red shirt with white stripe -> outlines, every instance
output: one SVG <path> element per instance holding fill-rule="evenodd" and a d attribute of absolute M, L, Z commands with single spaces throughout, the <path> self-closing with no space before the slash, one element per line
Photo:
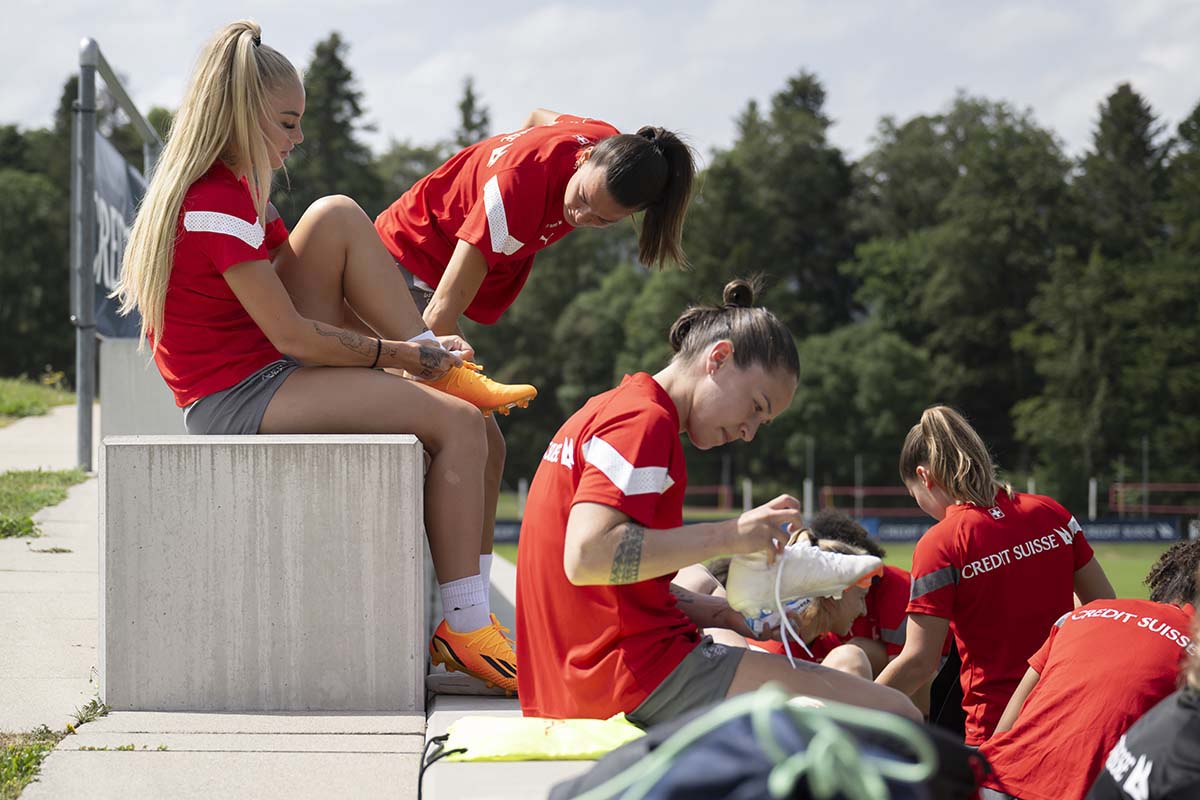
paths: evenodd
<path fill-rule="evenodd" d="M 154 360 L 180 408 L 236 384 L 282 356 L 246 311 L 222 275 L 226 270 L 237 264 L 271 258 L 269 253 L 286 241 L 289 232 L 277 215 L 264 226 L 260 221 L 246 184 L 219 160 L 186 192 L 178 219 L 173 262 L 166 295 L 161 335 L 150 333 L 159 340 Z"/>
<path fill-rule="evenodd" d="M 562 217 L 566 185 L 574 173 L 580 150 L 620 132 L 609 123 L 562 114 L 550 123 L 492 137 L 465 148 L 408 190 L 376 219 L 376 228 L 392 256 L 415 276 L 436 289 L 459 239 L 478 247 L 486 260 L 488 272 L 464 315 L 483 324 L 495 323 L 516 298 L 527 279 L 535 253 L 564 237 L 574 228 Z"/>
<path fill-rule="evenodd" d="M 1182 607 L 1143 600 L 1098 600 L 1066 614 L 1055 624 L 1041 649 L 1028 662 L 1041 675 L 1011 730 L 994 736 L 980 747 L 996 773 L 983 784 L 1025 800 L 1056 800 L 1083 797 L 1101 769 L 1107 755 L 1124 732 L 1148 710 L 1176 689 L 1181 660 L 1197 648 L 1189 636 L 1195 611 L 1190 604 Z"/>
<path fill-rule="evenodd" d="M 674 573 L 625 585 L 575 586 L 567 579 L 563 565 L 567 519 L 574 503 L 597 503 L 614 508 L 650 530 L 680 527 L 687 470 L 680 440 L 680 421 L 673 401 L 649 374 L 626 376 L 619 387 L 590 399 L 552 438 L 530 487 L 519 542 L 517 578 L 516 625 L 519 699 L 526 716 L 603 718 L 634 710 L 701 640 L 697 627 L 679 610 L 669 589 Z"/>
<path fill-rule="evenodd" d="M 966 744 L 976 746 L 989 737 L 1026 669 L 1027 660 L 1038 650 L 1057 618 L 1073 608 L 1073 574 L 1091 560 L 1094 554 L 1075 518 L 1050 497 L 1017 493 L 1011 498 L 1001 490 L 990 508 L 958 503 L 947 508 L 945 518 L 929 529 L 917 543 L 913 558 L 911 598 L 906 612 L 936 616 L 950 620 L 962 663 L 960 677 L 964 698 Z"/>

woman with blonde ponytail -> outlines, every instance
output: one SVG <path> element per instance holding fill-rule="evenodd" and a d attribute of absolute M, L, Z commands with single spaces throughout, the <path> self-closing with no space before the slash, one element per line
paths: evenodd
<path fill-rule="evenodd" d="M 926 409 L 903 443 L 899 465 L 901 478 L 921 509 L 939 521 L 920 538 L 915 551 L 904 648 L 876 680 L 911 695 L 934 677 L 951 622 L 960 658 L 967 745 L 977 746 L 991 736 L 1013 692 L 1025 674 L 1030 657 L 1041 647 L 1056 620 L 1074 607 L 1074 594 L 1084 603 L 1116 596 L 1075 518 L 1052 498 L 1016 492 L 998 479 L 986 445 L 964 417 L 952 408 L 938 405 Z"/>
<path fill-rule="evenodd" d="M 303 139 L 304 87 L 289 59 L 265 43 L 257 23 L 240 20 L 221 29 L 203 50 L 131 233 L 117 295 L 126 314 L 138 310 L 155 362 L 183 411 L 187 431 L 198 434 L 413 433 L 420 438 L 431 458 L 425 484 L 426 529 L 447 615 L 430 645 L 436 661 L 515 691 L 516 660 L 511 642 L 490 612 L 481 543 L 485 436 L 480 408 L 451 394 L 464 385 L 511 389 L 486 380 L 465 364 L 472 351 L 460 336 L 435 337 L 425 326 L 404 281 L 362 210 L 348 197 L 327 197 L 313 203 L 290 233 L 268 200 L 273 173 Z"/>

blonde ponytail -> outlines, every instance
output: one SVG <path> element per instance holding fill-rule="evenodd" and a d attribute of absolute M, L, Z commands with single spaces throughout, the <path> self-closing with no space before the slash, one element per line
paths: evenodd
<path fill-rule="evenodd" d="M 227 25 L 212 38 L 202 52 L 132 228 L 125 252 L 121 277 L 112 296 L 120 301 L 120 314 L 140 311 L 142 340 L 150 339 L 155 350 L 163 332 L 165 299 L 173 260 L 178 218 L 186 191 L 220 158 L 235 160 L 245 169 L 255 208 L 263 225 L 272 176 L 268 146 L 262 124 L 273 115 L 267 93 L 299 77 L 291 63 L 275 49 L 261 44 L 261 29 L 256 22 L 245 20 Z"/>
<path fill-rule="evenodd" d="M 903 444 L 900 460 L 900 475 L 905 482 L 915 479 L 917 466 L 925 466 L 934 480 L 943 487 L 954 500 L 984 507 L 993 506 L 998 491 L 1003 490 L 1011 496 L 1011 486 L 998 480 L 991 457 L 984 442 L 961 414 L 946 405 L 929 407 L 923 412 L 920 422 L 910 430 Z"/>

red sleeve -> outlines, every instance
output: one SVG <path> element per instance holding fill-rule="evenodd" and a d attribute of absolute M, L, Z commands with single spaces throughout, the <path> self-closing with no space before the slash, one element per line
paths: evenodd
<path fill-rule="evenodd" d="M 912 583 L 910 598 L 905 611 L 909 614 L 919 613 L 951 619 L 953 615 L 954 599 L 961 568 L 958 558 L 952 547 L 954 528 L 939 524 L 930 529 L 917 543 L 913 556 Z"/>
<path fill-rule="evenodd" d="M 265 233 L 265 248 L 272 253 L 288 239 L 289 231 L 272 202 L 267 204 L 267 223 Z"/>
<path fill-rule="evenodd" d="M 876 595 L 874 602 L 876 620 L 878 627 L 878 638 L 885 643 L 887 655 L 892 656 L 900 654 L 905 640 L 907 620 L 907 609 L 911 593 L 911 577 L 908 572 L 895 568 L 888 568 L 881 579 L 871 588 L 871 593 Z"/>
<path fill-rule="evenodd" d="M 1053 643 L 1060 628 L 1069 614 L 1062 617 L 1051 629 L 1049 636 L 1041 647 L 1028 661 L 1029 666 L 1040 674 L 1044 672 Z"/>
<path fill-rule="evenodd" d="M 627 413 L 603 421 L 590 432 L 588 440 L 582 443 L 579 451 L 585 464 L 572 503 L 589 502 L 602 504 L 620 511 L 639 523 L 650 526 L 655 517 L 655 510 L 663 494 L 674 482 L 670 477 L 670 460 L 678 443 L 679 434 L 665 412 L 656 407 L 634 413 Z"/>
<path fill-rule="evenodd" d="M 539 163 L 527 163 L 501 170 L 487 180 L 456 235 L 460 239 L 476 247 L 483 253 L 489 269 L 501 262 L 508 261 L 523 247 L 535 239 L 547 205 L 547 178 L 544 166 Z"/>
<path fill-rule="evenodd" d="M 1084 535 L 1082 528 L 1074 516 L 1070 516 L 1067 526 L 1072 533 L 1072 544 L 1075 570 L 1082 568 L 1094 558 L 1094 552 Z"/>
<path fill-rule="evenodd" d="M 217 271 L 222 274 L 236 264 L 269 259 L 265 241 L 266 236 L 250 197 L 239 190 L 227 190 L 219 188 L 211 191 L 199 192 L 187 198 L 182 215 L 183 236 L 187 238 L 189 246 L 194 247 L 210 260 Z"/>

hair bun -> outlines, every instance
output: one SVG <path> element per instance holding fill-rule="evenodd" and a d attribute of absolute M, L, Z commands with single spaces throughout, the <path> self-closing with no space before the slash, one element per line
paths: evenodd
<path fill-rule="evenodd" d="M 723 293 L 723 301 L 725 306 L 748 308 L 753 307 L 757 293 L 754 285 L 744 279 L 735 279 L 726 284 Z"/>

